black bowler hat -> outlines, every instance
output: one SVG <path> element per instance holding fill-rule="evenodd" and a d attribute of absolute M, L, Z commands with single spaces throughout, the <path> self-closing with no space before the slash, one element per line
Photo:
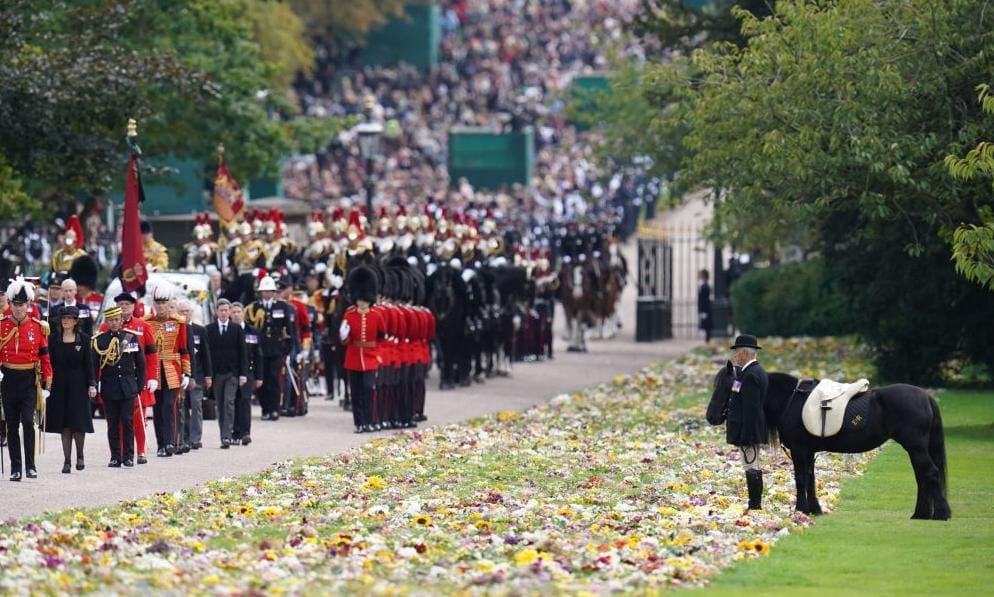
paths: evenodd
<path fill-rule="evenodd" d="M 735 340 L 734 344 L 730 347 L 731 349 L 744 348 L 750 348 L 756 350 L 760 350 L 762 347 L 758 345 L 757 337 L 750 335 L 739 335 Z"/>
<path fill-rule="evenodd" d="M 114 297 L 114 303 L 129 302 L 136 305 L 137 299 L 130 293 L 124 292 L 119 294 Z"/>
<path fill-rule="evenodd" d="M 77 306 L 73 305 L 74 306 L 64 306 L 59 309 L 58 316 L 59 318 L 63 318 L 70 317 L 75 319 L 79 319 L 79 310 Z"/>

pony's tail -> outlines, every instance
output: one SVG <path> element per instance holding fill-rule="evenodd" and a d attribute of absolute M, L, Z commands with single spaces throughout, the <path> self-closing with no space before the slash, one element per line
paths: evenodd
<path fill-rule="evenodd" d="M 929 435 L 929 444 L 928 449 L 930 458 L 939 470 L 941 484 L 942 496 L 946 498 L 947 478 L 947 466 L 943 424 L 939 406 L 936 400 L 930 394 L 929 401 L 933 414 Z"/>

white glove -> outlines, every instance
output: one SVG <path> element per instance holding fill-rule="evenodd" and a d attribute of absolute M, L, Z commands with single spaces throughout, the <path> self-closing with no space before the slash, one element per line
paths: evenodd
<path fill-rule="evenodd" d="M 239 385 L 244 385 L 247 381 L 247 377 L 245 376 L 240 376 L 239 375 L 238 380 Z"/>
<path fill-rule="evenodd" d="M 50 391 L 45 389 L 42 389 L 41 392 L 43 399 L 47 400 L 47 399 L 50 395 Z"/>
<path fill-rule="evenodd" d="M 351 329 L 347 321 L 343 321 L 340 326 L 339 333 L 339 338 L 344 342 L 348 338 Z"/>
<path fill-rule="evenodd" d="M 153 393 L 157 390 L 158 386 L 158 383 L 156 379 L 151 379 L 147 380 L 146 388 L 147 388 L 149 392 Z"/>
<path fill-rule="evenodd" d="M 181 383 L 181 387 L 185 390 L 189 384 L 190 382 L 190 377 L 186 375 L 183 375 Z"/>
<path fill-rule="evenodd" d="M 298 364 L 303 362 L 305 360 L 306 356 L 305 352 L 301 352 L 296 355 L 296 361 Z"/>

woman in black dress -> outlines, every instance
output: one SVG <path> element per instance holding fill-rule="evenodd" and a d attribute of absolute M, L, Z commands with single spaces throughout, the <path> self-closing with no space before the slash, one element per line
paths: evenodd
<path fill-rule="evenodd" d="M 83 451 L 85 433 L 94 433 L 90 401 L 96 398 L 97 390 L 94 375 L 93 360 L 89 336 L 77 329 L 79 312 L 75 306 L 62 308 L 60 315 L 61 323 L 48 339 L 53 371 L 52 389 L 46 405 L 46 432 L 61 433 L 64 458 L 63 473 L 69 473 L 73 439 L 75 440 L 77 456 L 76 470 L 85 469 Z"/>

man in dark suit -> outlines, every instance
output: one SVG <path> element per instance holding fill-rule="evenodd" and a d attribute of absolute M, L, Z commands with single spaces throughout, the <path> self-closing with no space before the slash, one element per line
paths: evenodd
<path fill-rule="evenodd" d="M 246 381 L 239 386 L 234 409 L 234 423 L 232 433 L 232 443 L 241 443 L 244 447 L 251 443 L 250 431 L 251 427 L 251 411 L 253 395 L 262 385 L 262 365 L 263 359 L 258 330 L 243 320 L 244 312 L 242 303 L 235 302 L 230 305 L 230 320 L 242 330 L 246 349 Z"/>
<path fill-rule="evenodd" d="M 219 299 L 216 308 L 217 320 L 207 327 L 207 344 L 212 357 L 214 394 L 217 405 L 218 417 L 222 449 L 228 449 L 233 442 L 233 430 L 235 418 L 235 403 L 239 387 L 247 382 L 247 355 L 244 332 L 240 326 L 230 320 L 231 303 L 226 299 Z"/>
<path fill-rule="evenodd" d="M 766 397 L 768 385 L 767 373 L 757 360 L 757 352 L 761 349 L 755 336 L 747 335 L 739 335 L 731 347 L 733 351 L 733 363 L 742 369 L 733 383 L 732 392 L 729 402 L 726 426 L 726 439 L 728 443 L 739 447 L 746 476 L 749 498 L 749 510 L 761 510 L 763 480 L 760 465 L 760 445 L 768 443 L 768 434 L 763 407 Z"/>
<path fill-rule="evenodd" d="M 180 413 L 182 421 L 180 425 L 182 442 L 182 446 L 177 446 L 177 455 L 202 447 L 203 431 L 203 401 L 205 391 L 211 390 L 213 379 L 212 355 L 208 346 L 205 327 L 194 322 L 194 306 L 191 300 L 181 300 L 178 306 L 178 313 L 185 320 L 187 327 L 188 352 L 191 358 L 191 369 L 190 382 L 185 392 L 185 397 Z"/>
<path fill-rule="evenodd" d="M 134 461 L 133 414 L 135 410 L 135 402 L 141 389 L 145 386 L 145 357 L 137 336 L 121 329 L 122 319 L 121 309 L 115 306 L 106 310 L 104 316 L 109 329 L 93 338 L 92 346 L 97 358 L 97 377 L 107 419 L 108 437 L 111 454 L 110 467 L 133 467 Z"/>

